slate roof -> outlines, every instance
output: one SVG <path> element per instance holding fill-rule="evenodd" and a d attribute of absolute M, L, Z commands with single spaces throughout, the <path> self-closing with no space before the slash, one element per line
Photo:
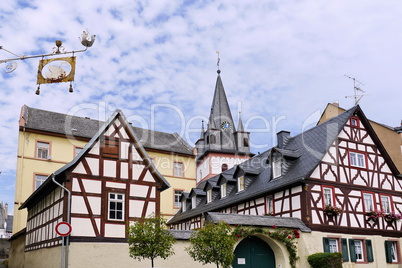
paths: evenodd
<path fill-rule="evenodd" d="M 172 235 L 173 233 L 174 238 L 178 240 L 189 240 L 193 232 L 193 230 L 168 230 Z"/>
<path fill-rule="evenodd" d="M 170 224 L 188 219 L 210 211 L 214 211 L 232 206 L 239 203 L 271 193 L 277 190 L 299 184 L 309 177 L 320 162 L 328 150 L 330 145 L 335 141 L 341 130 L 348 120 L 353 114 L 358 113 L 365 128 L 373 134 L 373 140 L 378 146 L 383 156 L 389 164 L 391 169 L 395 175 L 400 174 L 391 160 L 359 106 L 356 106 L 329 120 L 306 131 L 288 139 L 283 149 L 275 147 L 253 157 L 252 158 L 225 172 L 232 173 L 236 177 L 236 173 L 244 167 L 245 178 L 251 180 L 246 186 L 246 191 L 232 193 L 225 198 L 214 200 L 210 203 L 202 202 L 193 209 L 188 209 L 184 212 L 179 211 L 167 222 Z M 271 172 L 271 168 L 267 161 L 270 156 L 273 149 L 278 152 L 285 153 L 290 159 L 286 160 L 287 168 L 282 176 L 278 178 L 272 179 Z M 204 188 L 206 181 L 196 187 L 200 189 Z M 220 175 L 208 179 L 211 180 L 217 180 Z M 246 173 L 253 169 L 257 172 Z M 234 169 L 238 169 L 235 174 Z"/>
<path fill-rule="evenodd" d="M 271 227 L 275 225 L 276 227 L 283 228 L 289 228 L 298 229 L 303 232 L 311 232 L 311 229 L 306 226 L 300 219 L 291 217 L 285 217 L 265 216 L 251 215 L 231 214 L 225 213 L 207 212 L 206 215 L 206 221 L 209 222 L 217 223 L 221 221 L 228 223 L 230 225 L 236 225 L 236 224 L 248 226 Z"/>
<path fill-rule="evenodd" d="M 95 135 L 105 122 L 92 119 L 85 117 L 80 117 L 38 109 L 32 108 L 26 105 L 23 106 L 22 116 L 25 122 L 21 121 L 19 125 L 29 130 L 49 132 L 55 134 L 71 136 L 78 138 L 90 139 Z M 131 126 L 133 130 L 145 148 L 154 149 L 189 155 L 193 155 L 193 148 L 176 133 L 168 133 L 140 128 Z"/>
<path fill-rule="evenodd" d="M 70 162 L 59 169 L 52 173 L 40 187 L 33 193 L 28 198 L 20 207 L 19 209 L 30 207 L 37 203 L 42 198 L 46 196 L 58 186 L 53 182 L 53 178 L 59 183 L 63 182 L 65 178 L 65 172 L 77 164 L 80 160 L 92 147 L 92 146 L 104 132 L 109 125 L 119 116 L 123 121 L 128 122 L 121 110 L 116 110 L 103 125 L 75 158 Z M 162 184 L 162 191 L 170 187 L 169 183 L 160 173 L 156 168 L 142 145 L 135 148 L 140 151 L 144 155 L 144 159 L 148 162 L 150 172 L 151 172 L 158 178 L 159 178 Z M 135 140 L 139 140 L 131 127 L 128 134 L 132 136 Z"/>

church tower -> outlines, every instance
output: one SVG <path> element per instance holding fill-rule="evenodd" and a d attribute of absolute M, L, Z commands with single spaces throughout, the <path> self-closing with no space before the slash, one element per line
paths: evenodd
<path fill-rule="evenodd" d="M 197 184 L 204 180 L 220 173 L 250 158 L 249 136 L 249 132 L 244 131 L 244 127 L 242 122 L 240 112 L 237 130 L 235 126 L 230 108 L 227 99 L 220 74 L 220 70 L 218 69 L 218 74 L 209 118 L 205 131 L 203 121 L 199 140 L 195 143 L 197 151 L 197 176 Z"/>

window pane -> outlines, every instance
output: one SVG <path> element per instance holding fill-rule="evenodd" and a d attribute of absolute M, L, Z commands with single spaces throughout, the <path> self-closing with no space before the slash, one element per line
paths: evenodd
<path fill-rule="evenodd" d="M 324 205 L 326 206 L 329 205 L 333 205 L 332 198 L 332 189 L 328 188 L 324 188 L 324 203 L 325 201 Z"/>
<path fill-rule="evenodd" d="M 365 193 L 364 196 L 364 200 L 366 212 L 373 211 L 374 211 L 373 202 L 372 194 L 369 194 Z"/>
<path fill-rule="evenodd" d="M 355 244 L 356 260 L 359 261 L 364 261 L 363 251 L 362 242 L 361 240 L 355 240 Z"/>
<path fill-rule="evenodd" d="M 179 162 L 175 162 L 174 165 L 174 176 L 178 177 L 182 177 L 183 175 L 183 164 Z"/>
<path fill-rule="evenodd" d="M 390 201 L 388 196 L 381 196 L 382 208 L 385 213 L 389 213 L 391 212 L 390 205 Z"/>
<path fill-rule="evenodd" d="M 338 252 L 338 241 L 335 239 L 329 239 L 330 254 L 331 253 Z"/>
<path fill-rule="evenodd" d="M 397 246 L 397 242 L 393 241 L 391 243 L 391 253 L 392 261 L 394 262 L 398 262 Z"/>

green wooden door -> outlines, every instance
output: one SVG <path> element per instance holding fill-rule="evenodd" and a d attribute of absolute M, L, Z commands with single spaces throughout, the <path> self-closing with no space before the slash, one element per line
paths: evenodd
<path fill-rule="evenodd" d="M 254 236 L 252 236 L 242 240 L 238 245 L 235 250 L 235 259 L 233 263 L 233 268 L 275 268 L 275 257 L 273 252 L 269 245 L 259 238 Z"/>

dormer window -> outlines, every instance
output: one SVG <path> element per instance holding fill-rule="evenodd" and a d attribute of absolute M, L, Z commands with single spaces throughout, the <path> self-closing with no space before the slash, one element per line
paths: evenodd
<path fill-rule="evenodd" d="M 192 208 L 193 209 L 195 209 L 197 204 L 196 196 L 193 196 L 191 200 Z"/>
<path fill-rule="evenodd" d="M 212 201 L 212 189 L 208 190 L 206 196 L 207 194 L 207 203 L 213 202 Z"/>
<path fill-rule="evenodd" d="M 240 192 L 244 190 L 245 190 L 245 185 L 244 176 L 242 176 L 238 178 L 237 181 L 237 186 L 238 192 Z"/>
<path fill-rule="evenodd" d="M 182 204 L 182 212 L 185 212 L 186 211 L 186 207 L 187 203 L 186 205 L 186 201 L 187 200 L 183 199 Z"/>
<path fill-rule="evenodd" d="M 221 198 L 222 198 L 226 197 L 227 193 L 227 184 L 225 183 L 221 185 L 220 188 Z"/>
<path fill-rule="evenodd" d="M 277 178 L 281 176 L 282 174 L 282 157 L 280 155 L 276 155 L 273 157 L 272 166 L 272 172 L 273 178 Z"/>

